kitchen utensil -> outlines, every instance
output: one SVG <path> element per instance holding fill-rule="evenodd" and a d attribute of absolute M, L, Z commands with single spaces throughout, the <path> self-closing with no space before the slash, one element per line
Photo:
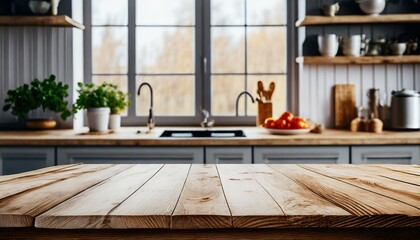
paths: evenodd
<path fill-rule="evenodd" d="M 258 102 L 258 109 L 257 122 L 256 126 L 260 126 L 264 123 L 267 118 L 272 117 L 272 103 L 270 102 Z"/>
<path fill-rule="evenodd" d="M 392 91 L 391 108 L 391 128 L 398 130 L 416 130 L 420 129 L 420 92 L 415 91 L 411 90 L 402 89 L 401 91 Z"/>
<path fill-rule="evenodd" d="M 338 2 L 337 3 L 329 5 L 328 4 L 324 5 L 323 6 L 321 9 L 324 15 L 327 16 L 335 16 L 338 12 L 340 8 L 340 6 Z"/>
<path fill-rule="evenodd" d="M 275 89 L 275 83 L 273 82 L 271 82 L 269 86 L 269 91 L 268 89 L 269 94 L 268 95 L 268 99 L 266 100 L 271 101 L 273 93 Z"/>
<path fill-rule="evenodd" d="M 310 132 L 311 130 L 310 128 L 304 129 L 276 129 L 264 128 L 265 130 L 271 134 L 278 135 L 292 135 L 305 134 Z"/>
<path fill-rule="evenodd" d="M 407 48 L 407 43 L 392 43 L 390 46 L 391 53 L 394 55 L 403 55 L 405 52 Z"/>
<path fill-rule="evenodd" d="M 372 118 L 378 118 L 379 116 L 378 108 L 379 106 L 379 89 L 377 89 L 371 88 L 373 89 L 369 89 L 368 95 L 369 103 L 369 116 L 372 116 Z"/>
<path fill-rule="evenodd" d="M 319 35 L 318 38 L 318 45 L 320 54 L 323 56 L 333 57 L 336 56 L 337 52 L 338 52 L 339 42 L 338 37 L 334 34 L 327 34 L 325 35 Z"/>
<path fill-rule="evenodd" d="M 352 84 L 338 84 L 340 85 L 335 85 L 334 89 L 334 93 L 335 119 L 334 124 L 335 128 L 348 129 L 350 128 L 350 124 L 352 120 L 356 118 L 357 112 L 355 97 L 355 86 Z"/>
<path fill-rule="evenodd" d="M 258 81 L 257 86 L 257 93 L 260 99 L 262 100 L 264 89 L 263 83 L 262 81 Z"/>
<path fill-rule="evenodd" d="M 46 14 L 50 8 L 50 3 L 46 1 L 29 1 L 28 5 L 29 5 L 30 10 L 35 14 Z"/>
<path fill-rule="evenodd" d="M 361 53 L 362 36 L 360 35 L 351 35 L 353 36 L 345 37 L 343 38 L 341 42 L 344 55 L 349 56 L 359 57 Z"/>
<path fill-rule="evenodd" d="M 380 14 L 385 8 L 386 4 L 386 0 L 356 0 L 356 1 L 359 5 L 360 9 L 365 13 L 372 16 L 376 16 Z"/>

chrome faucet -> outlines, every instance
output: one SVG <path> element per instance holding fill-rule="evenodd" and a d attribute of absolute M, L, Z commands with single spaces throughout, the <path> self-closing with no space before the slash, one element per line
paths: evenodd
<path fill-rule="evenodd" d="M 149 88 L 150 92 L 150 103 L 149 114 L 147 122 L 147 126 L 150 132 L 155 126 L 155 122 L 153 112 L 153 90 L 150 84 L 146 82 L 145 82 L 139 85 L 138 91 L 137 93 L 140 97 L 141 89 L 143 86 L 147 86 Z"/>
<path fill-rule="evenodd" d="M 255 101 L 251 94 L 249 92 L 245 91 L 243 92 L 241 92 L 238 96 L 236 100 L 236 116 L 238 116 L 238 106 L 239 100 L 242 95 L 248 95 L 251 99 L 253 104 L 254 102 L 255 104 Z"/>
<path fill-rule="evenodd" d="M 203 109 L 200 106 L 200 110 L 203 116 L 203 120 L 200 125 L 201 125 L 201 127 L 205 128 L 209 128 L 214 126 L 215 121 L 213 119 L 209 119 L 210 115 L 210 114 L 207 110 Z"/>

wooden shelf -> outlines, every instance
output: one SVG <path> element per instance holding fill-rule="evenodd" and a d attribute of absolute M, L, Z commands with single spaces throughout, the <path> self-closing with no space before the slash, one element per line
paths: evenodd
<path fill-rule="evenodd" d="M 375 16 L 361 15 L 351 15 L 328 17 L 330 16 L 307 16 L 304 18 L 297 21 L 295 25 L 298 27 L 312 25 L 322 25 L 345 24 L 358 24 L 381 23 L 420 23 L 420 14 L 388 14 L 384 15 Z"/>
<path fill-rule="evenodd" d="M 300 57 L 296 58 L 296 62 L 301 64 L 310 65 L 314 65 L 337 64 L 384 64 L 389 63 L 393 64 L 410 63 L 420 63 L 420 55 L 405 55 L 401 56 L 366 56 L 356 57 L 338 56 L 334 57 L 314 56 L 310 56 Z"/>
<path fill-rule="evenodd" d="M 0 16 L 0 26 L 43 26 L 48 27 L 46 26 L 55 27 L 74 27 L 82 30 L 86 29 L 84 25 L 75 21 L 71 18 L 65 15 L 58 16 Z"/>

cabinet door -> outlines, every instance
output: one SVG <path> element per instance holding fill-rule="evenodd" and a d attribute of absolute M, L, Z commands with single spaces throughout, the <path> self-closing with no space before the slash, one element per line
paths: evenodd
<path fill-rule="evenodd" d="M 55 165 L 55 149 L 52 147 L 0 147 L 0 175 L 14 174 L 38 169 Z"/>
<path fill-rule="evenodd" d="M 420 164 L 420 146 L 357 146 L 352 148 L 352 163 L 355 164 Z"/>
<path fill-rule="evenodd" d="M 149 163 L 166 164 L 177 163 L 190 164 L 197 163 L 204 164 L 204 152 L 202 147 L 59 147 L 57 151 L 57 160 L 58 164 L 80 163 L 81 162 L 87 164 L 104 164 L 108 163 L 115 164 L 145 164 Z"/>
<path fill-rule="evenodd" d="M 349 164 L 349 147 L 254 147 L 254 163 L 277 164 L 344 164 Z"/>
<path fill-rule="evenodd" d="M 252 147 L 206 147 L 206 163 L 209 164 L 251 164 L 252 162 Z"/>

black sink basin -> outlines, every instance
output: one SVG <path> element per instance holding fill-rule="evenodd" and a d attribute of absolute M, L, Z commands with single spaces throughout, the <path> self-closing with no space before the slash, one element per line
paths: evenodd
<path fill-rule="evenodd" d="M 235 138 L 246 137 L 243 131 L 241 130 L 165 130 L 161 135 L 160 137 L 163 138 Z"/>

